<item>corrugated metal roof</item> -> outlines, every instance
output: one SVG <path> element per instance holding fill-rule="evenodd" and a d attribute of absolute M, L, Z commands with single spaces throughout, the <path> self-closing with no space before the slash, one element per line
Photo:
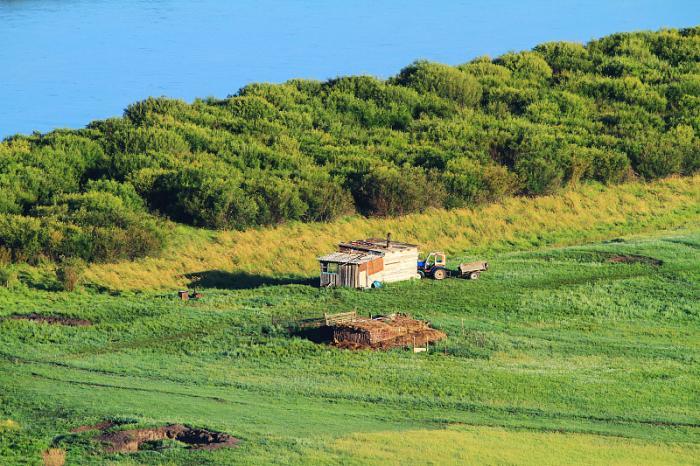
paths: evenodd
<path fill-rule="evenodd" d="M 409 249 L 417 248 L 417 245 L 395 241 L 390 241 L 387 246 L 387 239 L 371 238 L 364 240 L 357 240 L 338 244 L 340 248 L 360 250 L 368 250 L 380 252 L 397 251 L 401 251 Z"/>
<path fill-rule="evenodd" d="M 378 258 L 379 256 L 375 254 L 355 253 L 356 254 L 349 253 L 335 252 L 319 257 L 318 260 L 324 262 L 340 263 L 357 264 L 365 263 Z"/>

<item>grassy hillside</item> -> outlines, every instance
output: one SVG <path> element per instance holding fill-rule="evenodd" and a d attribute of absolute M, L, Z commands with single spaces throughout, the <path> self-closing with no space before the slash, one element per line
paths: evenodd
<path fill-rule="evenodd" d="M 697 369 L 700 355 L 700 184 L 697 176 L 614 186 L 584 185 L 553 196 L 511 198 L 474 209 L 438 210 L 392 219 L 347 218 L 331 223 L 296 223 L 242 232 L 219 232 L 177 225 L 161 257 L 94 265 L 87 271 L 86 287 L 74 293 L 58 292 L 51 264 L 15 265 L 21 282 L 0 292 L 0 464 L 37 463 L 50 447 L 71 464 L 287 464 L 404 464 L 431 460 L 436 463 L 623 464 L 692 464 L 700 451 L 700 374 Z M 342 239 L 385 234 L 419 243 L 423 250 L 446 249 L 452 262 L 477 258 L 489 259 L 492 268 L 478 281 L 406 282 L 367 292 L 315 289 L 316 257 Z M 331 348 L 288 334 L 286 322 L 351 309 L 364 313 L 406 312 L 429 321 L 450 336 L 432 354 L 353 352 Z M 242 439 L 237 449 L 192 452 L 177 444 L 130 454 L 107 454 L 94 438 L 97 432 L 70 433 L 73 428 L 109 419 L 127 422 L 112 430 L 180 423 L 226 432 Z M 92 327 L 67 327 L 5 318 L 30 312 L 91 320 Z M 175 298 L 174 290 L 194 282 L 206 295 L 201 301 L 184 303 Z M 612 263 L 608 259 L 617 254 L 649 257 L 662 262 Z"/>
<path fill-rule="evenodd" d="M 370 216 L 393 216 L 439 208 L 471 207 L 512 195 L 544 195 L 588 181 L 612 184 L 638 177 L 649 180 L 675 175 L 693 175 L 700 167 L 700 28 L 694 28 L 615 34 L 584 44 L 560 42 L 540 44 L 531 51 L 509 53 L 493 59 L 484 56 L 458 66 L 421 62 L 410 64 L 387 81 L 365 76 L 341 77 L 324 82 L 296 80 L 277 85 L 252 83 L 226 99 L 197 100 L 191 104 L 167 98 L 151 98 L 128 106 L 123 117 L 91 122 L 84 130 L 59 130 L 46 134 L 18 135 L 0 143 L 0 257 L 19 262 L 78 257 L 97 263 L 152 255 L 162 249 L 168 231 L 159 220 L 163 217 L 185 225 L 230 230 L 295 221 L 328 221 L 356 212 Z"/>
<path fill-rule="evenodd" d="M 696 226 L 662 236 L 621 238 L 612 226 L 606 241 L 553 248 L 507 246 L 508 238 L 487 255 L 492 267 L 480 280 L 409 281 L 366 292 L 346 289 L 329 290 L 294 284 L 247 289 L 205 289 L 205 298 L 196 302 L 179 302 L 172 292 L 104 293 L 88 290 L 77 293 L 54 292 L 28 287 L 0 291 L 0 315 L 34 312 L 90 319 L 93 326 L 69 327 L 10 319 L 0 323 L 0 463 L 37 462 L 48 447 L 64 450 L 69 464 L 267 464 L 274 461 L 295 464 L 404 464 L 431 459 L 437 463 L 624 464 L 692 464 L 700 453 L 700 306 L 700 229 Z M 430 321 L 450 337 L 431 354 L 339 350 L 289 335 L 281 322 L 351 309 L 364 313 L 407 312 Z M 94 440 L 95 432 L 69 433 L 72 428 L 106 419 L 126 421 L 119 429 L 179 422 L 227 432 L 242 440 L 236 449 L 191 452 L 179 447 L 125 454 L 106 454 Z M 642 255 L 662 262 L 611 263 L 614 255 Z M 552 227 L 544 238 L 572 238 L 572 230 L 566 222 L 559 230 Z M 455 261 L 465 258 L 464 252 L 452 256 Z"/>
<path fill-rule="evenodd" d="M 700 176 L 686 178 L 675 178 L 653 183 L 630 183 L 613 187 L 597 186 L 581 186 L 561 194 L 534 198 L 516 197 L 474 209 L 436 210 L 394 219 L 372 219 L 353 217 L 330 223 L 293 223 L 274 228 L 256 229 L 243 232 L 220 232 L 177 226 L 172 233 L 169 245 L 160 257 L 91 266 L 86 275 L 87 282 L 112 290 L 175 289 L 194 284 L 205 286 L 244 287 L 265 284 L 304 282 L 317 275 L 316 257 L 334 249 L 339 241 L 375 236 L 383 237 L 387 232 L 392 232 L 395 238 L 420 244 L 422 251 L 444 250 L 450 254 L 468 252 L 472 255 L 484 254 L 513 249 L 526 249 L 552 245 L 576 244 L 627 234 L 673 229 L 697 224 L 700 220 Z"/>

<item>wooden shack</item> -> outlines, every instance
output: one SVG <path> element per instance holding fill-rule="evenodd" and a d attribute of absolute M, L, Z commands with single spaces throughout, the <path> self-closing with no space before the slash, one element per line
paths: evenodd
<path fill-rule="evenodd" d="M 417 278 L 418 246 L 407 243 L 392 241 L 388 235 L 387 239 L 372 238 L 364 240 L 352 241 L 339 244 L 337 252 L 331 253 L 318 258 L 320 265 L 320 287 L 339 286 L 358 288 L 370 288 L 374 282 L 387 283 Z"/>

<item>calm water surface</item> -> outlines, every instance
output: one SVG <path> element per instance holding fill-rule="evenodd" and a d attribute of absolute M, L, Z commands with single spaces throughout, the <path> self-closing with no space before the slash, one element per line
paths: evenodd
<path fill-rule="evenodd" d="M 44 131 L 59 127 L 82 127 L 91 120 L 119 115 L 127 104 L 151 95 L 166 95 L 191 101 L 194 97 L 225 97 L 251 81 L 281 82 L 294 77 L 322 79 L 349 74 L 392 75 L 418 57 L 457 65 L 483 53 L 494 56 L 510 50 L 522 50 L 548 40 L 586 41 L 616 31 L 690 26 L 700 22 L 700 0 L 497 0 L 485 1 L 449 0 L 347 0 L 250 1 L 198 0 L 0 0 L 0 137 L 37 130 Z"/>

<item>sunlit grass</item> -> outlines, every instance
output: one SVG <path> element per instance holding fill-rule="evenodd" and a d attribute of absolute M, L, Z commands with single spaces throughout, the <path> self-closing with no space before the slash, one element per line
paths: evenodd
<path fill-rule="evenodd" d="M 239 232 L 216 232 L 177 226 L 173 228 L 169 246 L 161 257 L 114 264 L 94 265 L 87 272 L 87 281 L 115 290 L 170 289 L 184 287 L 192 280 L 185 275 L 210 270 L 221 270 L 259 275 L 288 276 L 314 276 L 317 268 L 315 257 L 334 248 L 338 241 L 383 235 L 390 231 L 396 239 L 417 243 L 423 251 L 441 249 L 451 254 L 466 251 L 476 253 L 557 245 L 577 244 L 627 234 L 669 229 L 697 224 L 700 213 L 700 176 L 684 178 L 673 178 L 652 183 L 631 183 L 614 186 L 586 185 L 554 195 L 534 198 L 515 197 L 481 207 L 448 211 L 434 210 L 424 213 L 388 219 L 351 217 L 328 223 L 292 223 L 273 228 L 263 228 Z"/>
<path fill-rule="evenodd" d="M 471 427 L 456 427 L 445 430 L 418 430 L 399 432 L 377 432 L 369 434 L 356 434 L 336 440 L 328 447 L 329 457 L 342 458 L 343 464 L 379 464 L 386 465 L 431 464 L 483 464 L 557 465 L 695 465 L 700 452 L 700 445 L 640 441 L 626 438 L 547 432 L 514 431 L 497 428 Z"/>

